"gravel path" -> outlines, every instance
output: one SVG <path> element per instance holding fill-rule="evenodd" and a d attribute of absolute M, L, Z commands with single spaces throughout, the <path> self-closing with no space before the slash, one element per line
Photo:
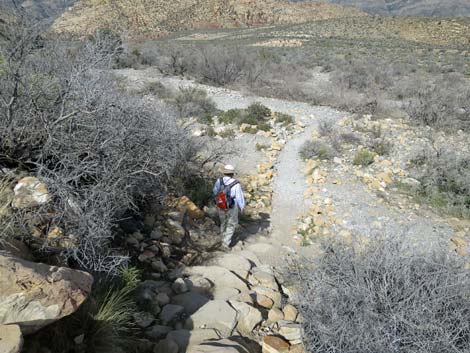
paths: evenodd
<path fill-rule="evenodd" d="M 311 201 L 304 199 L 304 191 L 307 187 L 306 179 L 303 173 L 303 165 L 298 153 L 303 143 L 310 139 L 312 133 L 316 130 L 319 119 L 338 120 L 348 114 L 326 107 L 312 106 L 305 103 L 246 95 L 241 92 L 198 84 L 192 81 L 175 78 L 163 78 L 153 69 L 143 71 L 129 70 L 119 70 L 118 74 L 124 76 L 134 88 L 140 88 L 144 83 L 158 80 L 168 87 L 175 89 L 179 87 L 198 87 L 206 90 L 219 109 L 224 110 L 239 108 L 245 108 L 254 102 L 259 102 L 272 110 L 292 115 L 305 126 L 305 131 L 289 140 L 280 154 L 276 166 L 276 176 L 274 180 L 274 190 L 270 220 L 270 231 L 268 236 L 259 232 L 256 237 L 248 237 L 245 248 L 256 253 L 262 261 L 272 264 L 278 264 L 286 254 L 297 253 L 309 256 L 315 253 L 315 247 L 301 247 L 293 242 L 291 235 L 298 221 L 308 208 Z M 443 222 L 438 221 L 436 215 L 391 208 L 385 203 L 380 202 L 378 196 L 370 191 L 362 184 L 344 173 L 338 173 L 337 177 L 341 178 L 341 184 L 327 183 L 323 185 L 319 196 L 332 199 L 335 206 L 335 213 L 343 220 L 343 224 L 334 231 L 346 228 L 354 233 L 369 236 L 385 233 L 391 235 L 401 234 L 429 243 L 451 237 L 454 233 L 451 228 Z M 249 155 L 253 148 L 245 141 L 239 141 L 239 146 L 246 149 L 240 162 L 245 159 L 248 166 L 256 165 Z"/>

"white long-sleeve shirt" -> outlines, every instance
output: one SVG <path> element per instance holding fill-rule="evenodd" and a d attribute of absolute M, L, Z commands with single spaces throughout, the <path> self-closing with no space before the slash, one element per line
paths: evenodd
<path fill-rule="evenodd" d="M 245 207 L 245 200 L 242 189 L 240 183 L 238 183 L 231 188 L 231 196 L 234 200 L 236 205 L 240 208 L 241 211 L 243 211 Z M 227 176 L 224 176 L 223 179 L 224 185 L 229 185 L 234 182 L 236 180 Z M 220 185 L 220 179 L 218 179 L 215 184 L 214 187 L 213 192 L 215 196 L 218 194 Z"/>

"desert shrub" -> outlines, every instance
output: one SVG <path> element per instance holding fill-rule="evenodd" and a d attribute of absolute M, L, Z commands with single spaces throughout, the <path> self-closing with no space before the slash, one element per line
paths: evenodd
<path fill-rule="evenodd" d="M 211 99 L 207 96 L 207 92 L 201 89 L 191 87 L 187 88 L 180 88 L 176 94 L 174 100 L 174 104 L 178 112 L 180 117 L 195 117 L 206 114 L 213 114 L 216 110 L 215 105 Z"/>
<path fill-rule="evenodd" d="M 191 70 L 192 74 L 198 77 L 203 82 L 213 84 L 219 86 L 223 86 L 234 83 L 242 78 L 247 67 L 247 63 L 246 56 L 237 48 L 232 48 L 221 46 L 207 46 L 199 48 L 199 49 L 192 61 Z"/>
<path fill-rule="evenodd" d="M 221 113 L 219 116 L 219 121 L 222 123 L 227 124 L 231 124 L 238 123 L 240 120 L 242 116 L 242 110 L 238 109 L 231 109 Z"/>
<path fill-rule="evenodd" d="M 381 156 L 384 156 L 389 155 L 392 149 L 393 145 L 392 143 L 382 138 L 383 139 L 374 139 L 370 144 L 370 149 L 377 154 Z"/>
<path fill-rule="evenodd" d="M 210 125 L 213 124 L 214 120 L 213 121 L 213 116 L 211 113 L 207 112 L 198 117 L 198 121 L 202 124 Z"/>
<path fill-rule="evenodd" d="M 36 175 L 46 183 L 52 196 L 52 204 L 47 207 L 55 212 L 48 212 L 48 224 L 61 226 L 67 234 L 74 235 L 75 242 L 62 252 L 75 266 L 92 271 L 113 272 L 126 258 L 111 248 L 117 221 L 127 209 L 136 209 L 145 198 L 162 198 L 173 175 L 179 172 L 190 154 L 191 142 L 171 112 L 164 104 L 157 102 L 150 103 L 118 89 L 108 71 L 113 64 L 115 43 L 102 42 L 97 36 L 94 41 L 76 42 L 70 45 L 63 41 L 43 40 L 41 48 L 36 46 L 37 27 L 26 24 L 19 29 L 19 20 L 9 30 L 9 41 L 0 48 L 1 56 L 7 58 L 0 86 L 0 167 L 15 168 L 28 174 Z"/>
<path fill-rule="evenodd" d="M 339 136 L 342 142 L 349 144 L 358 144 L 362 142 L 360 136 L 352 132 L 348 132 L 350 133 L 341 133 Z"/>
<path fill-rule="evenodd" d="M 435 82 L 423 82 L 419 81 L 415 83 L 413 95 L 409 100 L 405 108 L 411 120 L 419 124 L 441 128 L 470 130 L 470 87 L 466 81 L 461 79 L 460 76 L 455 77 L 451 75 L 442 77 Z"/>
<path fill-rule="evenodd" d="M 219 136 L 225 139 L 234 139 L 236 135 L 236 133 L 234 129 L 225 129 L 218 133 Z"/>
<path fill-rule="evenodd" d="M 159 81 L 155 81 L 153 82 L 148 82 L 142 90 L 141 92 L 144 94 L 149 94 L 157 96 L 159 98 L 163 99 L 167 99 L 171 97 L 172 95 L 172 91 L 167 88 Z"/>
<path fill-rule="evenodd" d="M 264 121 L 265 120 L 271 116 L 271 110 L 265 106 L 257 102 L 256 102 L 252 104 L 246 109 L 246 114 L 250 117 L 254 119 L 258 122 L 260 121 Z"/>
<path fill-rule="evenodd" d="M 333 148 L 324 142 L 317 140 L 309 140 L 304 143 L 301 148 L 300 153 L 301 158 L 305 160 L 310 159 L 321 159 L 321 160 L 334 158 L 335 152 Z"/>
<path fill-rule="evenodd" d="M 329 119 L 320 119 L 318 125 L 318 129 L 320 136 L 327 136 L 331 135 L 334 131 L 335 127 L 334 128 L 335 123 L 333 120 Z"/>
<path fill-rule="evenodd" d="M 304 259 L 291 268 L 287 275 L 299 286 L 300 311 L 304 318 L 304 341 L 308 352 L 332 352 L 355 353 L 359 352 L 382 353 L 419 353 L 468 352 L 470 309 L 470 273 L 465 267 L 465 259 L 450 251 L 445 244 L 439 243 L 432 247 L 409 246 L 401 236 L 389 239 L 368 239 L 367 243 L 354 246 L 330 239 L 322 244 L 322 254 L 314 260 Z"/>
<path fill-rule="evenodd" d="M 275 122 L 280 124 L 285 127 L 288 127 L 294 124 L 295 123 L 295 119 L 291 116 L 287 114 L 275 112 Z"/>
<path fill-rule="evenodd" d="M 458 156 L 455 152 L 449 151 L 441 151 L 436 154 L 423 154 L 417 174 L 417 178 L 421 183 L 420 187 L 418 191 L 420 196 L 434 206 L 444 209 L 450 213 L 455 214 L 461 217 L 470 217 L 470 157 Z"/>
<path fill-rule="evenodd" d="M 366 149 L 359 149 L 355 156 L 353 160 L 353 165 L 368 166 L 375 162 L 374 161 L 376 154 Z"/>

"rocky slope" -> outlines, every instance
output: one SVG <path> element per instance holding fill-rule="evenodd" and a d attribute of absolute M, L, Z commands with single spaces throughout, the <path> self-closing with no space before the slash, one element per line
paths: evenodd
<path fill-rule="evenodd" d="M 243 27 L 299 23 L 314 20 L 356 16 L 362 16 L 366 14 L 358 10 L 330 4 L 320 3 L 308 3 L 296 4 L 278 0 L 202 0 L 190 1 L 184 0 L 174 1 L 169 7 L 167 2 L 162 0 L 142 0 L 132 1 L 126 0 L 112 1 L 82 0 L 66 12 L 56 21 L 54 28 L 59 32 L 67 32 L 77 34 L 91 33 L 99 28 L 108 28 L 121 32 L 126 32 L 134 36 L 158 37 L 174 31 L 196 28 L 220 28 Z"/>
<path fill-rule="evenodd" d="M 328 2 L 345 6 L 349 6 L 357 8 L 372 14 L 400 16 L 428 16 L 453 17 L 470 16 L 470 3 L 466 0 L 448 0 L 444 1 L 438 0 L 327 0 Z"/>
<path fill-rule="evenodd" d="M 0 8 L 2 11 L 8 11 L 14 9 L 16 5 L 19 8 L 23 9 L 32 16 L 39 19 L 47 19 L 54 18 L 58 16 L 67 8 L 73 5 L 76 0 L 21 0 L 13 2 L 12 0 L 5 0 L 0 3 Z"/>

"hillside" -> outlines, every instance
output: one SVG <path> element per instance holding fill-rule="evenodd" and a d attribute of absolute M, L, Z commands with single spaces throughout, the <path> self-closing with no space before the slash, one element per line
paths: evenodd
<path fill-rule="evenodd" d="M 451 17 L 455 17 L 470 16 L 470 1 L 466 0 L 380 0 L 325 0 L 330 3 L 357 8 L 372 14 L 399 16 L 428 16 Z"/>
<path fill-rule="evenodd" d="M 57 17 L 67 8 L 73 5 L 77 1 L 75 0 L 9 0 L 3 0 L 0 5 L 2 12 L 7 12 L 15 7 L 15 3 L 18 8 L 23 9 L 29 14 L 33 17 L 40 19 L 48 19 Z"/>
<path fill-rule="evenodd" d="M 366 16 L 361 11 L 332 4 L 318 3 L 291 3 L 287 1 L 271 0 L 179 0 L 172 2 L 170 7 L 165 0 L 139 0 L 135 1 L 125 0 L 113 1 L 81 0 L 59 18 L 54 25 L 55 31 L 79 34 L 90 33 L 99 28 L 108 28 L 121 32 L 126 32 L 133 36 L 158 37 L 176 31 L 197 28 L 227 28 L 300 23 L 308 21 L 345 17 Z"/>

